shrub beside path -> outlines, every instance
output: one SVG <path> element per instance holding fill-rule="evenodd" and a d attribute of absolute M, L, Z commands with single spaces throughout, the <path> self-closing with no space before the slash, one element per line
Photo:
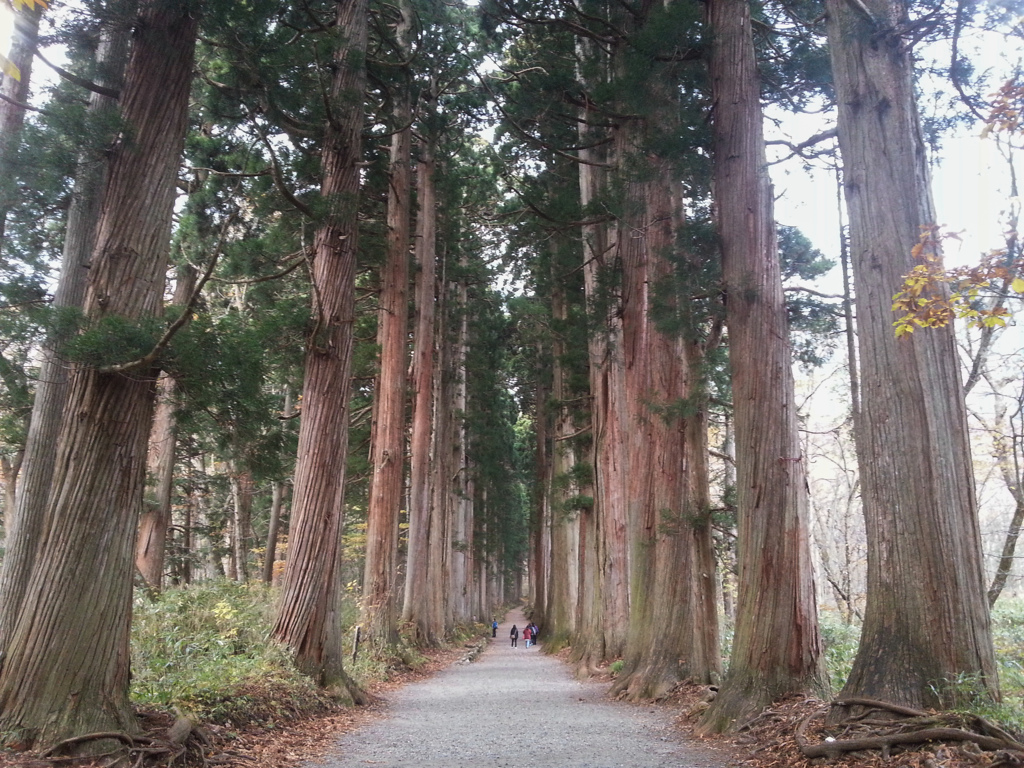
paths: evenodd
<path fill-rule="evenodd" d="M 521 629 L 527 622 L 520 611 L 513 611 L 500 625 L 496 637 L 475 662 L 455 664 L 427 680 L 407 685 L 392 695 L 385 717 L 344 735 L 318 764 L 333 768 L 377 767 L 458 768 L 469 766 L 500 768 L 725 768 L 724 757 L 683 741 L 680 733 L 672 727 L 672 711 L 665 707 L 632 705 L 604 699 L 607 684 L 576 681 L 563 663 L 542 653 L 538 647 L 526 648 L 521 636 L 517 648 L 510 648 L 509 633 L 513 622 Z"/>

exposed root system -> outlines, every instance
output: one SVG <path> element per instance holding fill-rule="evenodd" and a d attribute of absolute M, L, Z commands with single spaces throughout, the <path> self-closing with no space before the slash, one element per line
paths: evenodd
<path fill-rule="evenodd" d="M 1024 768 L 1024 745 L 1018 738 L 979 716 L 954 713 L 925 712 L 870 699 L 849 699 L 832 703 L 800 698 L 783 701 L 744 723 L 731 735 L 712 738 L 712 742 L 727 740 L 735 749 L 735 764 L 757 768 L 810 768 L 814 766 L 828 766 L 876 768 Z M 680 695 L 686 712 L 680 720 L 683 727 L 692 728 L 704 707 L 701 702 L 707 698 L 707 688 L 699 688 Z M 838 725 L 826 725 L 826 717 L 834 707 L 845 707 L 847 717 Z"/>

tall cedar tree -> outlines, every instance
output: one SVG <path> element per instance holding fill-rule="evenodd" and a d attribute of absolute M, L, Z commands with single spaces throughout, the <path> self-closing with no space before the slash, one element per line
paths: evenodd
<path fill-rule="evenodd" d="M 736 442 L 739 590 L 735 631 L 728 674 L 703 723 L 710 730 L 721 730 L 754 714 L 789 693 L 826 695 L 828 686 L 819 631 L 809 532 L 806 466 L 798 431 L 791 353 L 774 218 L 772 190 L 765 157 L 759 84 L 748 0 L 710 0 L 709 9 L 713 103 L 715 197 L 723 264 Z"/>
<path fill-rule="evenodd" d="M 584 564 L 596 560 L 596 567 L 586 568 L 581 598 L 599 601 L 596 610 L 581 604 L 583 621 L 574 646 L 593 645 L 580 653 L 580 661 L 595 664 L 623 656 L 629 624 L 629 546 L 625 478 L 626 458 L 622 333 L 619 305 L 607 297 L 605 287 L 615 259 L 608 245 L 611 237 L 608 222 L 601 220 L 595 209 L 608 191 L 607 153 L 601 142 L 606 117 L 589 98 L 580 109 L 579 138 L 581 161 L 579 165 L 580 206 L 589 223 L 582 225 L 584 285 L 588 305 L 597 316 L 592 320 L 588 346 L 595 498 L 595 511 L 592 534 L 585 539 Z M 603 57 L 595 54 L 601 47 L 586 38 L 577 43 L 578 58 L 581 63 L 577 76 L 588 93 L 602 86 Z M 596 627 L 585 620 L 597 614 Z"/>
<path fill-rule="evenodd" d="M 436 282 L 436 209 L 435 168 L 432 140 L 427 138 L 421 147 L 416 173 L 418 209 L 416 223 L 415 253 L 416 265 L 415 300 L 416 312 L 412 369 L 412 421 L 410 439 L 409 539 L 402 621 L 411 625 L 414 637 L 420 644 L 433 645 L 438 639 L 438 628 L 444 626 L 444 612 L 430 610 L 435 603 L 431 596 L 443 593 L 445 568 L 442 559 L 430 557 L 430 532 L 440 528 L 443 509 L 433 505 L 432 440 L 435 433 L 434 400 L 438 361 L 435 351 L 436 339 L 436 312 L 438 301 Z"/>
<path fill-rule="evenodd" d="M 623 478 L 625 442 L 622 438 L 621 385 L 622 364 L 621 325 L 618 313 L 601 297 L 601 280 L 610 268 L 607 244 L 609 237 L 607 222 L 595 221 L 582 225 L 584 290 L 588 305 L 602 314 L 592 322 L 587 344 L 589 385 L 591 401 L 591 463 L 594 468 L 594 508 L 592 514 L 585 515 L 581 546 L 583 575 L 581 579 L 580 620 L 573 646 L 577 663 L 589 670 L 598 668 L 606 658 L 618 658 L 624 652 L 629 610 L 629 566 Z M 601 117 L 584 106 L 580 113 L 579 135 L 581 144 L 579 171 L 580 206 L 585 218 L 590 215 L 591 204 L 602 195 L 608 177 L 603 166 L 605 155 L 597 145 L 600 132 L 590 123 L 601 123 Z M 581 41 L 577 48 L 590 51 L 597 47 Z"/>
<path fill-rule="evenodd" d="M 999 696 L 982 564 L 982 554 L 966 416 L 953 328 L 947 327 L 896 339 L 893 328 L 892 297 L 916 262 L 911 252 L 936 222 L 923 139 L 915 99 L 910 41 L 901 30 L 911 29 L 905 5 L 897 0 L 867 0 L 859 4 L 827 0 L 828 34 L 838 107 L 838 130 L 850 227 L 850 253 L 854 273 L 862 389 L 862 413 L 856 427 L 868 545 L 867 603 L 859 651 L 841 697 L 865 697 L 918 708 L 951 706 L 956 701 L 955 681 L 969 679 L 979 695 Z M 939 245 L 925 241 L 925 249 L 937 250 Z"/>
<path fill-rule="evenodd" d="M 0 571 L 0 593 L 6 596 L 0 604 L 0 648 L 4 647 L 20 611 L 21 600 L 27 588 L 52 486 L 58 437 L 68 397 L 69 371 L 64 361 L 67 336 L 54 333 L 43 344 L 42 357 L 25 447 L 25 461 L 15 505 L 6 516 L 7 547 Z M 102 153 L 91 147 L 80 155 L 67 219 L 60 275 L 53 299 L 53 308 L 61 310 L 76 310 L 82 307 L 102 203 L 107 166 L 106 143 Z M 119 13 L 103 25 L 99 47 L 96 53 L 97 84 L 117 90 L 121 87 L 127 62 L 131 25 L 135 18 L 138 2 L 126 2 L 118 6 Z M 117 101 L 109 95 L 95 92 L 89 95 L 88 117 L 103 125 L 117 112 Z"/>
<path fill-rule="evenodd" d="M 123 372 L 82 364 L 72 366 L 67 411 L 75 416 L 62 424 L 51 493 L 38 552 L 21 613 L 6 647 L 0 678 L 0 727 L 23 744 L 48 744 L 72 736 L 110 731 L 133 732 L 138 729 L 128 699 L 130 625 L 135 532 L 145 479 L 146 444 L 153 412 L 155 369 L 152 364 Z M 197 27 L 196 11 L 189 3 L 149 0 L 142 5 L 122 100 L 122 118 L 128 128 L 114 147 L 84 307 L 92 323 L 137 321 L 160 313 L 177 173 L 185 132 Z"/>
<path fill-rule="evenodd" d="M 341 592 L 340 564 L 349 419 L 350 376 L 352 364 L 359 195 L 368 18 L 367 0 L 352 0 L 338 4 L 335 31 L 337 36 L 329 101 L 331 113 L 326 123 L 322 159 L 321 194 L 327 204 L 327 214 L 315 232 L 312 275 L 315 321 L 307 343 L 289 553 L 279 611 L 272 635 L 293 650 L 298 666 L 321 685 L 360 699 L 362 695 L 343 670 L 340 604 Z"/>
<path fill-rule="evenodd" d="M 367 528 L 362 610 L 362 623 L 371 644 L 393 646 L 398 644 L 397 617 L 398 533 L 405 478 L 405 408 L 408 347 L 410 214 L 411 202 L 412 94 L 408 68 L 403 65 L 393 95 L 393 133 L 391 140 L 387 211 L 386 255 L 381 272 L 377 340 L 380 351 L 380 365 L 374 394 L 371 457 L 372 476 L 367 511 Z M 396 50 L 401 59 L 408 61 L 411 53 L 412 10 L 407 0 L 398 3 L 399 18 L 395 30 Z"/>
<path fill-rule="evenodd" d="M 671 85 L 680 75 L 679 62 L 665 65 L 666 51 L 687 48 L 684 34 L 695 25 L 695 8 L 685 0 L 675 0 L 661 8 L 646 8 L 647 15 L 637 14 L 633 35 L 639 40 L 649 33 L 658 43 L 642 46 L 621 45 L 614 73 L 623 82 L 644 82 L 645 113 L 633 94 L 615 131 L 614 150 L 621 210 L 613 244 L 622 270 L 621 290 L 626 433 L 628 456 L 625 475 L 628 524 L 630 528 L 630 624 L 622 673 L 612 689 L 634 698 L 660 697 L 684 678 L 708 683 L 718 674 L 719 660 L 713 553 L 709 518 L 710 500 L 707 455 L 707 412 L 702 375 L 703 350 L 698 338 L 664 327 L 664 317 L 679 318 L 688 310 L 675 294 L 675 268 L 669 257 L 676 253 L 685 222 L 682 184 L 672 156 L 655 148 L 661 137 L 677 135 L 679 91 Z M 670 28 L 678 38 L 661 39 L 656 32 Z"/>

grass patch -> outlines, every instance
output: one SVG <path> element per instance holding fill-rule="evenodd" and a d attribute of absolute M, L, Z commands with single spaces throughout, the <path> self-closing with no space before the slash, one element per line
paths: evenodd
<path fill-rule="evenodd" d="M 214 581 L 179 589 L 168 589 L 154 599 L 136 598 L 132 631 L 132 701 L 141 708 L 166 709 L 176 707 L 205 722 L 238 725 L 245 723 L 272 724 L 277 720 L 320 711 L 332 706 L 330 698 L 294 669 L 287 650 L 268 640 L 274 593 L 262 584 L 243 584 L 227 581 Z"/>

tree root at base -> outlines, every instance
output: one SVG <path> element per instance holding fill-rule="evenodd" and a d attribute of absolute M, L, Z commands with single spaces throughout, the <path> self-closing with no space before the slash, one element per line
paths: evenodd
<path fill-rule="evenodd" d="M 134 768 L 169 765 L 182 757 L 190 748 L 196 748 L 201 759 L 204 748 L 211 743 L 202 729 L 196 728 L 190 719 L 179 713 L 173 724 L 160 739 L 144 735 L 130 735 L 124 732 L 108 731 L 85 734 L 62 740 L 41 752 L 39 756 L 55 765 L 68 764 L 89 760 L 92 765 L 98 760 L 108 760 L 103 764 L 112 768 L 123 766 Z M 75 754 L 87 744 L 104 741 L 118 741 L 122 744 L 120 748 L 101 754 L 83 752 Z"/>
<path fill-rule="evenodd" d="M 795 740 L 803 757 L 836 759 L 843 753 L 865 750 L 880 750 L 887 755 L 892 748 L 933 743 L 968 742 L 985 751 L 1001 751 L 1007 754 L 1003 765 L 1024 764 L 1024 745 L 1002 729 L 979 716 L 958 716 L 924 712 L 889 703 L 866 699 L 849 699 L 831 702 L 805 717 L 795 732 Z M 843 738 L 826 740 L 815 744 L 809 743 L 806 735 L 810 722 L 834 706 L 864 706 L 866 711 L 851 718 L 848 726 L 861 728 L 861 733 L 851 738 L 845 738 L 848 728 Z M 906 718 L 887 720 L 866 720 L 867 714 L 880 710 Z M 970 720 L 971 730 L 953 724 L 958 720 Z"/>

